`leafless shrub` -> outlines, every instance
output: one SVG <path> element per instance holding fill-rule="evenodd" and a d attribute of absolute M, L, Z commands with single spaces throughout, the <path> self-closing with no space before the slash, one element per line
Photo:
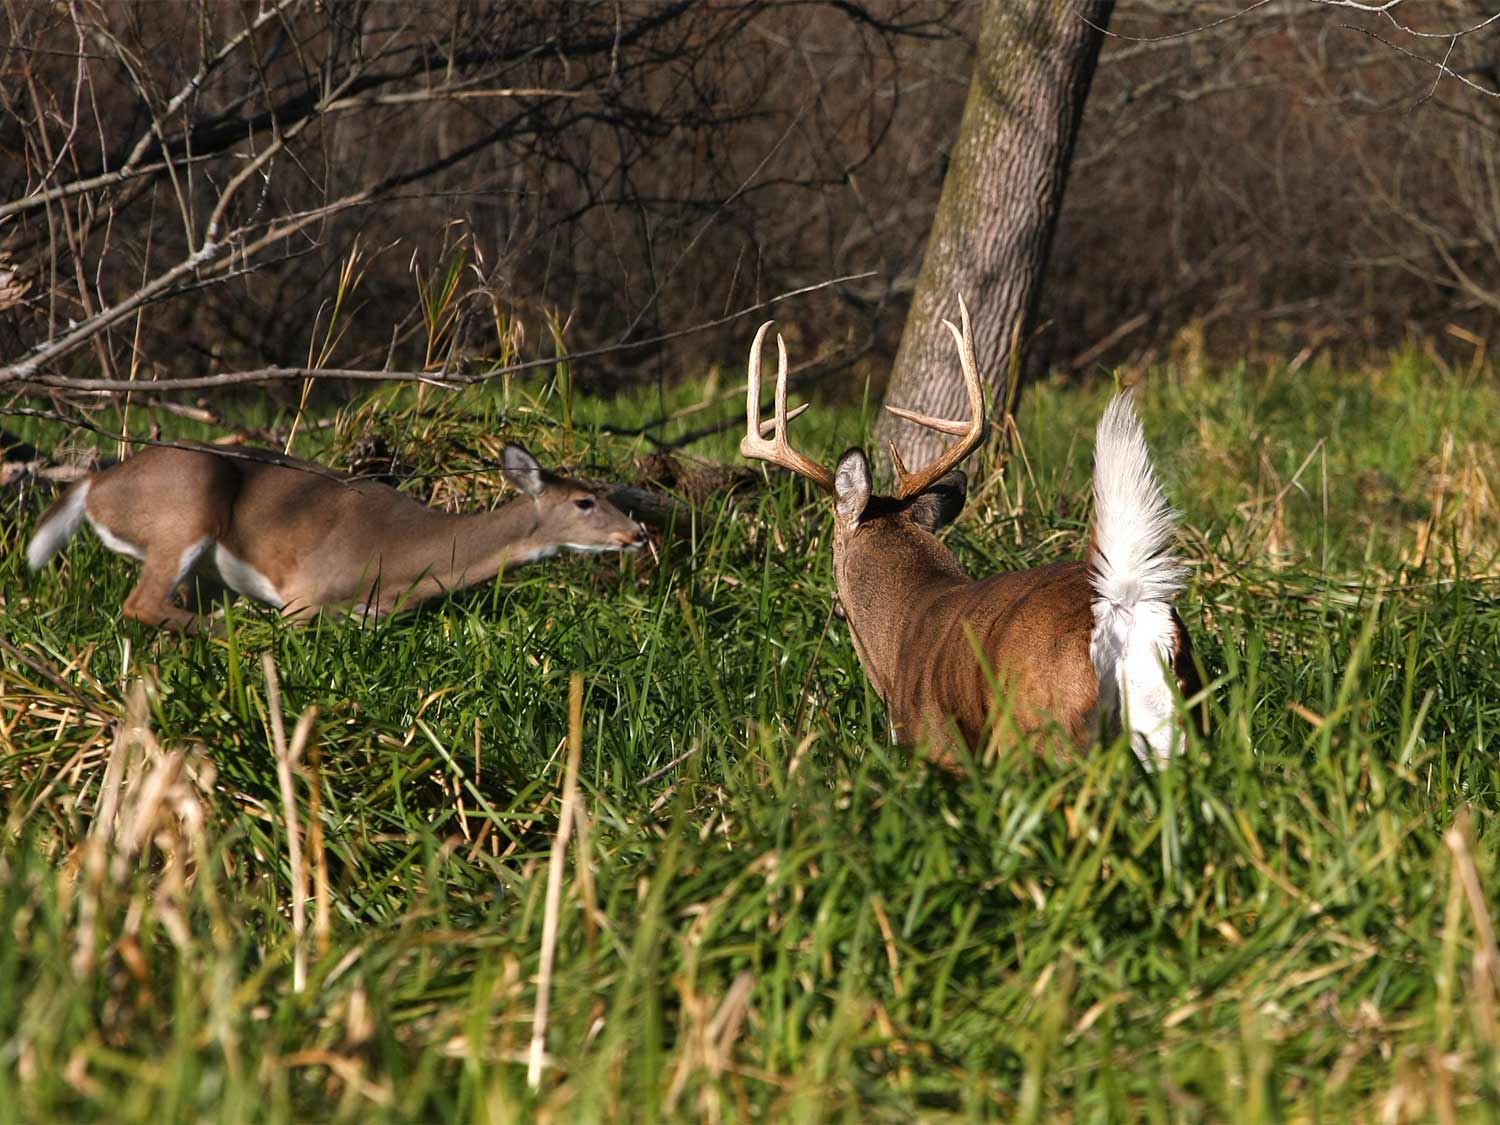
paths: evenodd
<path fill-rule="evenodd" d="M 133 4 L 0 5 L 0 386 L 51 387 L 300 368 L 480 375 L 519 358 L 551 355 L 563 325 L 583 385 L 664 378 L 743 355 L 744 322 L 683 336 L 782 292 L 854 273 L 868 276 L 799 299 L 795 325 L 818 353 L 868 354 L 849 384 L 883 376 L 898 333 L 967 89 L 973 10 L 957 0 L 760 0 L 562 5 L 545 0 L 455 0 Z M 1042 355 L 1063 368 L 1163 355 L 1184 338 L 1208 357 L 1383 347 L 1417 334 L 1484 349 L 1500 318 L 1499 56 L 1489 0 L 1439 0 L 1378 13 L 1359 3 L 1158 1 L 1119 9 L 1094 87 L 1047 283 Z"/>
<path fill-rule="evenodd" d="M 1500 184 L 1495 155 L 1500 109 L 1496 91 L 1500 29 L 1486 0 L 1443 0 L 1386 14 L 1296 0 L 1276 0 L 1266 5 L 1161 3 L 1122 10 L 1102 57 L 1058 236 L 1048 300 L 1053 360 L 1069 366 L 1163 353 L 1186 329 L 1201 337 L 1204 353 L 1222 359 L 1262 350 L 1289 357 L 1309 346 L 1363 352 L 1446 333 L 1450 323 L 1476 339 L 1493 339 L 1500 310 Z"/>
<path fill-rule="evenodd" d="M 285 0 L 261 5 L 11 5 L 0 101 L 0 229 L 5 299 L 21 308 L 0 330 L 11 379 L 80 375 L 112 379 L 209 373 L 235 365 L 311 365 L 327 302 L 358 238 L 363 247 L 356 327 L 340 337 L 345 366 L 429 370 L 492 352 L 519 315 L 539 333 L 543 313 L 559 308 L 578 346 L 632 340 L 716 316 L 783 286 L 831 276 L 841 262 L 886 259 L 886 275 L 920 245 L 921 225 L 860 202 L 870 165 L 909 101 L 919 109 L 928 96 L 903 85 L 912 44 L 961 62 L 952 2 L 796 5 L 770 0 L 595 5 L 439 0 L 398 5 Z M 432 355 L 432 327 L 414 294 L 413 277 L 455 311 L 445 355 Z M 849 299 L 878 305 L 886 293 L 879 286 Z"/>

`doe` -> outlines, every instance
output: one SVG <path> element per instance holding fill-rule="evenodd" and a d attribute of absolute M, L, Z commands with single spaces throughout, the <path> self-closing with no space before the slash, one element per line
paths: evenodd
<path fill-rule="evenodd" d="M 188 632 L 203 624 L 198 614 L 171 603 L 174 592 L 196 570 L 239 593 L 277 608 L 286 616 L 311 616 L 327 608 L 377 616 L 486 581 L 501 572 L 566 550 L 589 552 L 638 549 L 647 542 L 646 530 L 582 483 L 547 472 L 521 445 L 507 444 L 502 453 L 502 474 L 521 496 L 491 512 L 463 515 L 436 511 L 382 483 L 345 477 L 316 465 L 261 451 L 235 455 L 203 448 L 151 447 L 75 483 L 43 516 L 26 552 L 31 569 L 43 568 L 86 519 L 109 549 L 143 561 L 142 576 L 123 604 L 125 617 Z"/>
<path fill-rule="evenodd" d="M 1183 566 L 1169 553 L 1175 518 L 1154 475 L 1142 430 L 1127 394 L 1116 396 L 1099 422 L 1094 461 L 1094 513 L 1089 558 L 972 580 L 935 533 L 958 516 L 966 499 L 967 479 L 957 467 L 985 438 L 984 398 L 974 358 L 968 313 L 960 299 L 962 331 L 945 321 L 957 344 L 971 412 L 967 423 L 934 418 L 889 406 L 890 412 L 959 439 L 925 469 L 908 473 L 892 446 L 898 480 L 895 495 L 874 495 L 869 460 L 858 447 L 844 453 L 833 473 L 794 449 L 787 438 L 788 415 L 786 401 L 787 353 L 781 337 L 770 437 L 760 422 L 760 353 L 769 322 L 755 336 L 748 365 L 747 426 L 740 453 L 799 474 L 834 496 L 833 558 L 836 592 L 860 662 L 885 705 L 898 740 L 928 746 L 938 762 L 952 767 L 951 739 L 954 729 L 975 750 L 1000 711 L 1025 735 L 1055 725 L 1076 748 L 1123 722 L 1137 756 L 1148 769 L 1184 749 L 1185 731 L 1173 697 L 1201 691 L 1187 631 L 1171 602 L 1182 588 Z"/>

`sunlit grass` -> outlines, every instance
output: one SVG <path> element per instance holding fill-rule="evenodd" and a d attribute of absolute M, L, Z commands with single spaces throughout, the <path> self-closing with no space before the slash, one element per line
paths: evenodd
<path fill-rule="evenodd" d="M 1178 767 L 1146 777 L 1122 745 L 1064 767 L 1011 748 L 956 782 L 881 741 L 884 719 L 831 605 L 827 506 L 789 479 L 712 506 L 653 558 L 558 560 L 392 621 L 292 627 L 238 602 L 226 640 L 161 636 L 119 619 L 134 568 L 82 533 L 58 564 L 33 577 L 18 554 L 44 498 L 0 530 L 0 736 L 8 834 L 0 861 L 0 1115 L 24 1119 L 823 1120 L 1437 1119 L 1482 1117 L 1500 1096 L 1500 978 L 1494 955 L 1499 618 L 1492 493 L 1496 385 L 1398 360 L 1386 371 L 1151 375 L 1141 408 L 1195 567 L 1183 608 L 1212 676 L 1213 732 Z M 415 490 L 449 504 L 488 505 L 500 483 L 486 464 L 508 438 L 599 477 L 626 477 L 649 441 L 607 433 L 690 408 L 654 434 L 663 438 L 725 419 L 732 427 L 694 450 L 731 459 L 737 399 L 699 409 L 702 392 L 572 404 L 570 429 L 553 394 L 516 387 L 453 399 L 406 390 L 350 410 L 335 430 L 302 429 L 298 450 L 338 462 L 366 432 L 383 434 Z M 1005 476 L 975 480 L 976 500 L 949 539 L 976 572 L 1076 555 L 1085 530 L 1091 428 L 1110 390 L 1045 383 L 1029 393 Z M 582 787 L 588 845 L 569 844 L 542 1087 L 526 1086 L 550 847 L 557 829 L 570 673 L 584 672 Z M 311 706 L 318 720 L 297 786 L 310 866 L 327 876 L 328 909 L 311 908 L 306 991 L 292 991 L 291 874 L 260 660 L 269 652 L 279 672 L 287 730 Z M 860 389 L 799 422 L 804 447 L 828 460 L 869 425 Z"/>

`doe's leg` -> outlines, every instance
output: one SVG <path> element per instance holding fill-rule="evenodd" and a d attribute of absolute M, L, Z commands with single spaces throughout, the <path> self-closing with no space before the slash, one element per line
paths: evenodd
<path fill-rule="evenodd" d="M 147 625 L 167 627 L 182 632 L 191 632 L 203 627 L 203 620 L 195 613 L 172 604 L 171 597 L 183 580 L 193 569 L 213 539 L 207 538 L 180 546 L 175 550 L 170 546 L 153 546 L 147 550 L 140 579 L 125 601 L 123 611 L 126 617 Z"/>

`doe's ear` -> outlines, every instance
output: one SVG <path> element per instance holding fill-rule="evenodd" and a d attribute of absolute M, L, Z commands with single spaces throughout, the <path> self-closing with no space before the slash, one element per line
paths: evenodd
<path fill-rule="evenodd" d="M 840 519 L 851 524 L 857 521 L 867 506 L 872 490 L 870 466 L 864 452 L 857 447 L 846 452 L 839 460 L 834 477 L 836 510 Z"/>
<path fill-rule="evenodd" d="M 935 533 L 958 517 L 965 505 L 967 493 L 967 477 L 963 471 L 955 469 L 947 474 L 911 501 L 908 510 L 911 520 L 928 532 Z"/>
<path fill-rule="evenodd" d="M 544 486 L 544 471 L 536 460 L 520 444 L 508 443 L 502 451 L 502 473 L 507 482 L 524 494 L 534 496 L 539 495 Z"/>

